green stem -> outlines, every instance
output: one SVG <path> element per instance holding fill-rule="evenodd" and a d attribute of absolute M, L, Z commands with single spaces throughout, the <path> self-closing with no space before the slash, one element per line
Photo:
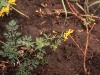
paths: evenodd
<path fill-rule="evenodd" d="M 100 7 L 100 3 L 97 8 L 94 12 L 94 15 Z"/>
<path fill-rule="evenodd" d="M 61 0 L 65 13 L 66 17 L 65 18 L 64 26 L 65 25 L 67 17 L 67 12 L 66 7 L 64 1 L 65 0 Z"/>
<path fill-rule="evenodd" d="M 29 19 L 30 19 L 29 16 L 26 15 L 18 10 L 12 6 L 10 7 L 20 14 L 28 18 Z"/>
<path fill-rule="evenodd" d="M 20 62 L 18 58 L 17 59 L 19 66 L 20 64 Z"/>

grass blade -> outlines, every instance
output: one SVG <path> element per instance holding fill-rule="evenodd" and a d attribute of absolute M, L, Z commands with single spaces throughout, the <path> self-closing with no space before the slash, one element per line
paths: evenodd
<path fill-rule="evenodd" d="M 94 12 L 94 14 L 99 10 L 100 6 L 100 3 L 97 8 Z"/>
<path fill-rule="evenodd" d="M 86 2 L 85 6 L 86 4 L 86 11 L 89 15 L 89 6 Z"/>
<path fill-rule="evenodd" d="M 92 6 L 100 3 L 100 0 L 98 1 L 96 1 L 90 4 L 89 7 L 91 7 Z"/>
<path fill-rule="evenodd" d="M 68 0 L 74 2 L 79 1 L 77 0 Z"/>
<path fill-rule="evenodd" d="M 78 3 L 76 3 L 76 4 L 81 10 L 85 12 L 85 11 L 82 6 Z"/>
<path fill-rule="evenodd" d="M 65 13 L 66 17 L 65 18 L 64 26 L 65 25 L 67 17 L 67 12 L 66 7 L 64 1 L 65 0 L 61 0 Z"/>

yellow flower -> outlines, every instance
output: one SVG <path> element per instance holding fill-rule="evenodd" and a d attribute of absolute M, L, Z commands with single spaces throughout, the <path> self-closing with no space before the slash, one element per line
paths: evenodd
<path fill-rule="evenodd" d="M 4 14 L 3 16 L 2 12 L 0 12 L 0 16 L 2 16 L 3 18 Z"/>
<path fill-rule="evenodd" d="M 3 7 L 2 12 L 9 13 L 9 8 L 10 10 L 9 5 L 9 4 L 4 8 Z"/>
<path fill-rule="evenodd" d="M 4 7 L 3 7 L 0 12 L 0 16 L 3 16 L 3 11 Z"/>
<path fill-rule="evenodd" d="M 69 35 L 72 33 L 73 33 L 74 30 L 70 29 L 64 33 L 63 38 L 64 36 L 64 41 L 66 41 L 67 40 Z"/>
<path fill-rule="evenodd" d="M 16 5 L 15 2 L 17 0 L 8 0 L 8 3 L 11 4 Z"/>
<path fill-rule="evenodd" d="M 11 4 L 16 5 L 15 2 L 17 0 L 8 0 L 7 6 L 3 7 L 2 8 L 0 11 L 0 16 L 2 16 L 3 18 L 4 14 L 4 13 L 8 14 L 10 9 L 10 6 Z"/>
<path fill-rule="evenodd" d="M 0 12 L 0 16 L 4 16 L 4 13 L 9 13 L 9 3 L 7 6 L 2 8 Z"/>

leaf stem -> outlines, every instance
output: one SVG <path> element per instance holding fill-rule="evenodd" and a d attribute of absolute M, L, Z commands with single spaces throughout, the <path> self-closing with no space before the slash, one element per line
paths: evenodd
<path fill-rule="evenodd" d="M 0 43 L 5 44 L 4 42 L 0 40 Z"/>

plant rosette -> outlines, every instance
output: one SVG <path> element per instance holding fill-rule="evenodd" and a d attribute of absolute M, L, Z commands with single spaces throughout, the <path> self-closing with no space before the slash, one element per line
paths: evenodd
<path fill-rule="evenodd" d="M 10 9 L 11 11 L 11 7 L 12 5 L 16 5 L 15 2 L 17 0 L 0 0 L 0 17 L 3 17 L 6 13 L 8 16 Z"/>

